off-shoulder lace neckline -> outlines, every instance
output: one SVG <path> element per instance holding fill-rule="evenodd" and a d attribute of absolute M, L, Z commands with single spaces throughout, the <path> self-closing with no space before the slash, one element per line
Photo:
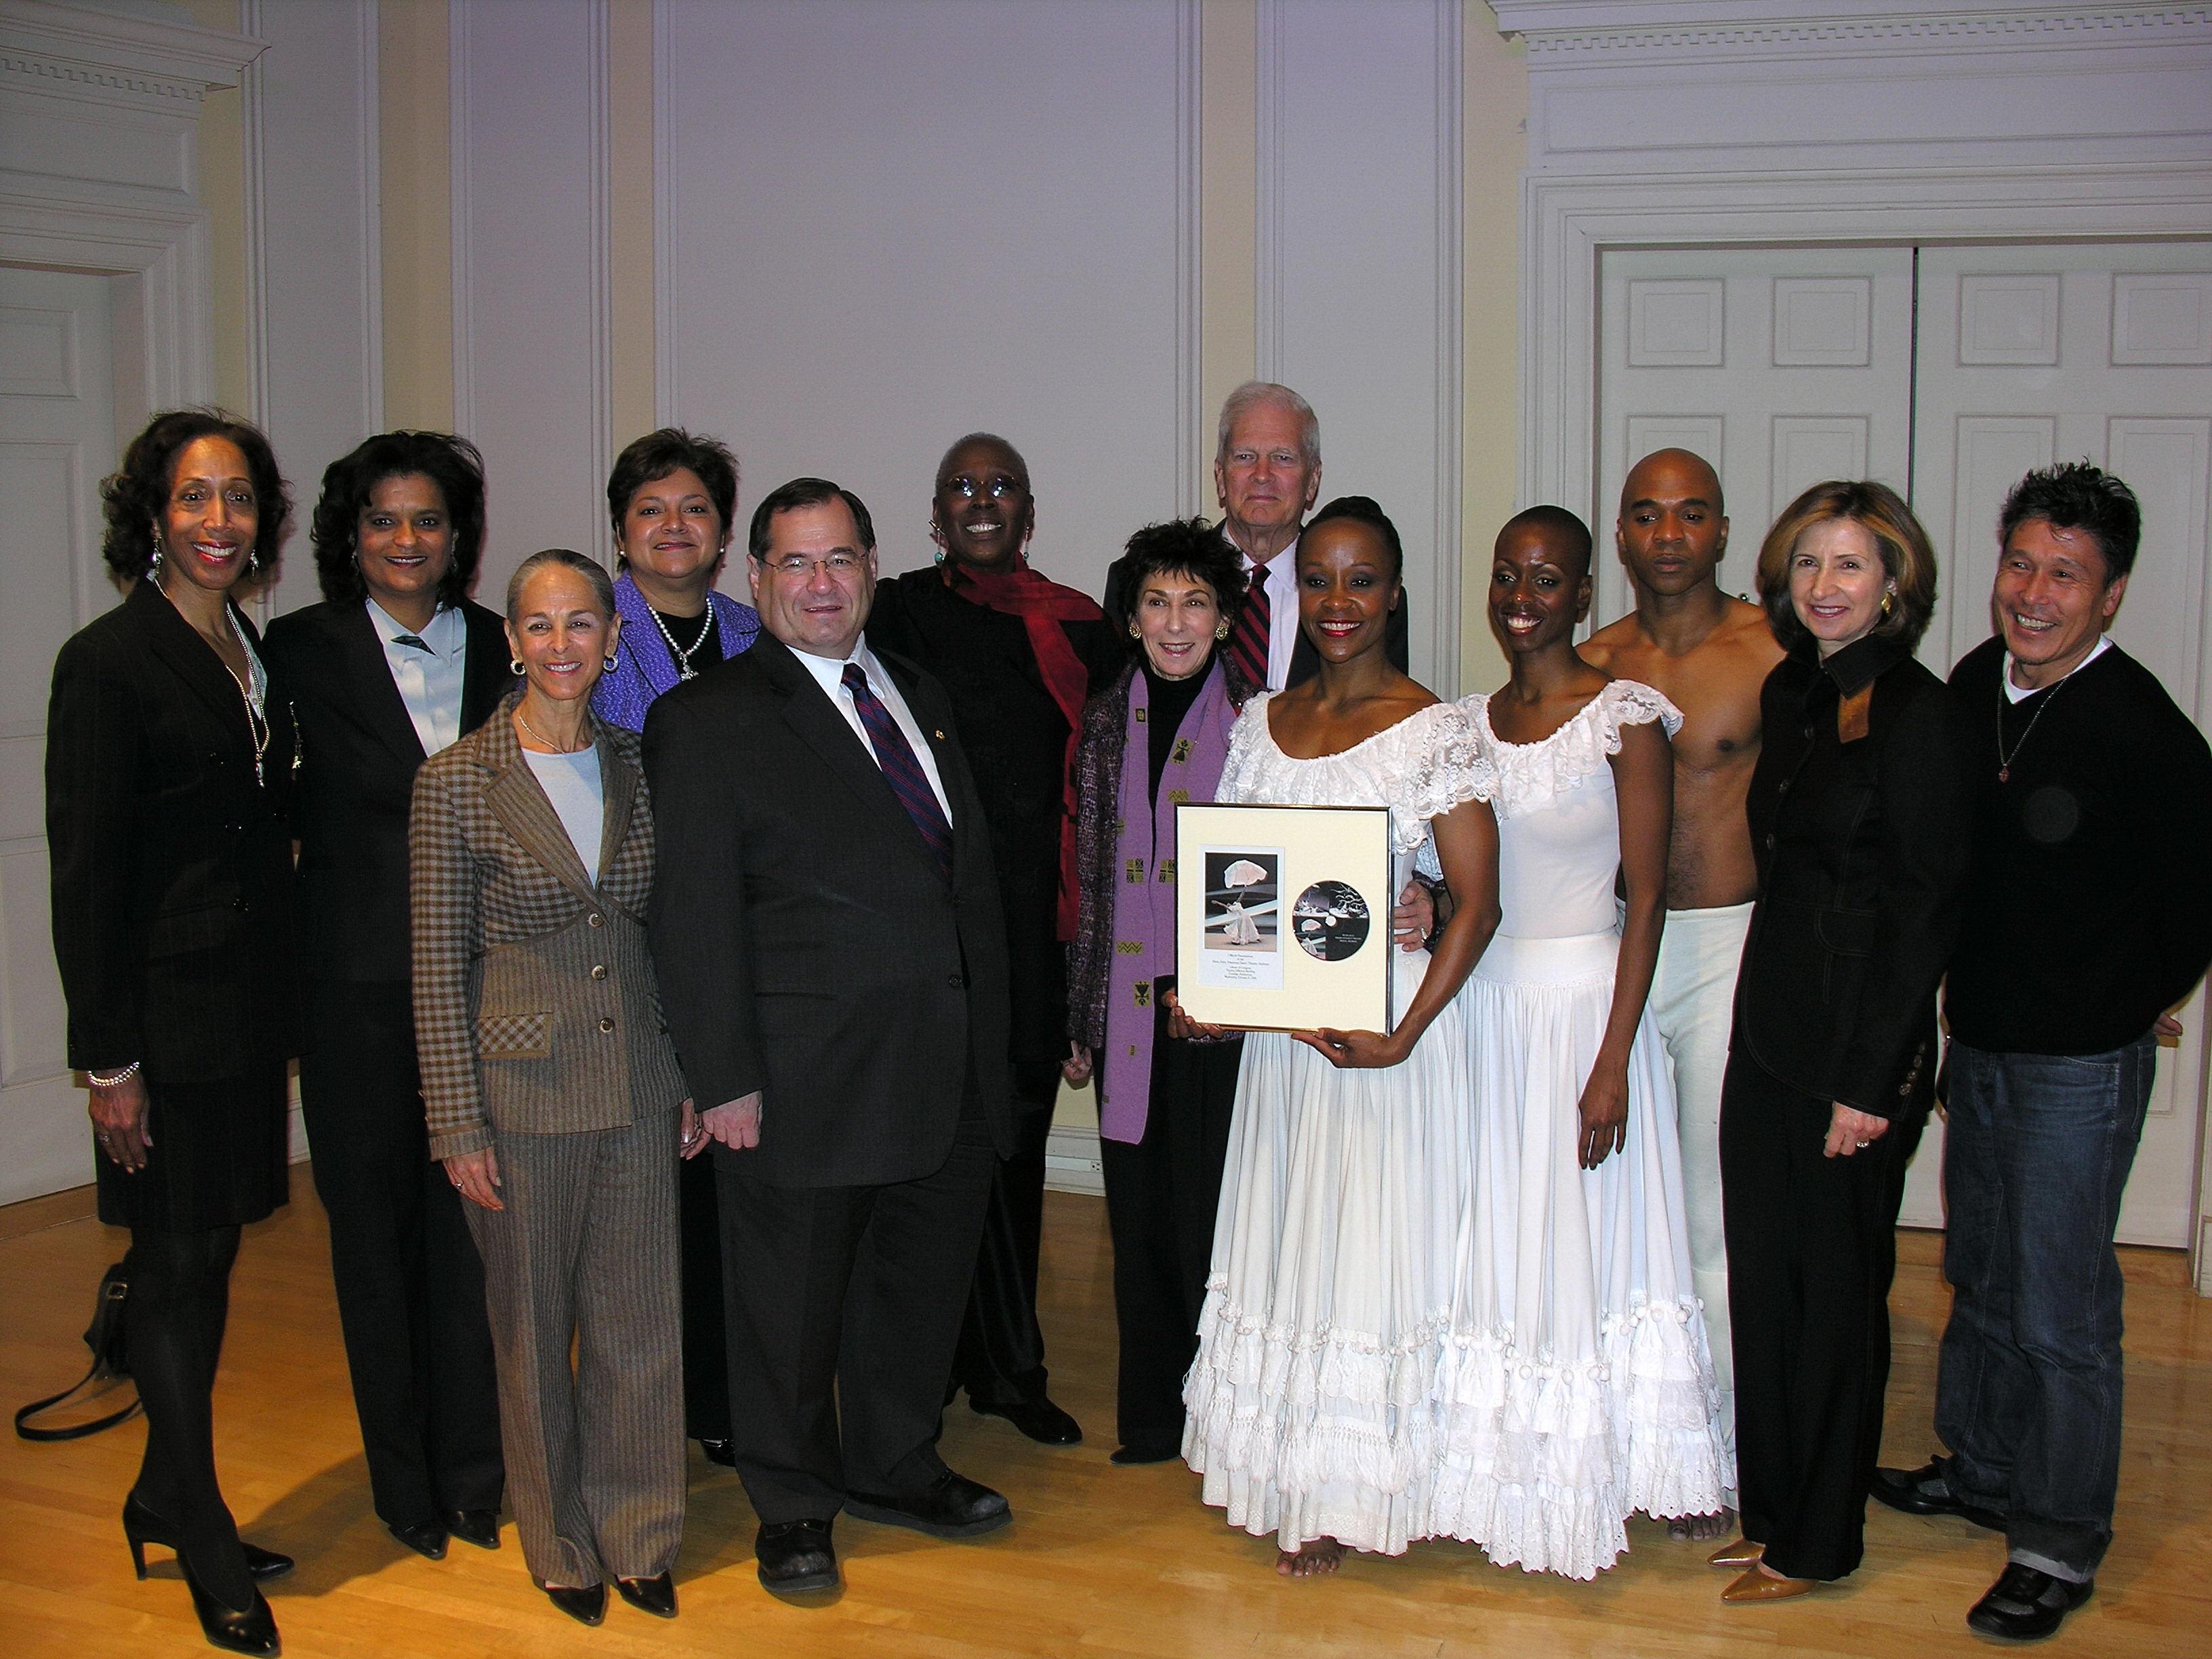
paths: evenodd
<path fill-rule="evenodd" d="M 1278 693 L 1271 690 L 1259 694 L 1249 706 L 1257 709 L 1257 720 L 1269 746 L 1281 760 L 1297 765 L 1318 764 L 1352 756 L 1437 709 L 1451 706 L 1449 700 L 1440 698 L 1410 713 L 1402 719 L 1346 747 L 1316 757 L 1291 757 L 1273 736 L 1269 708 Z"/>

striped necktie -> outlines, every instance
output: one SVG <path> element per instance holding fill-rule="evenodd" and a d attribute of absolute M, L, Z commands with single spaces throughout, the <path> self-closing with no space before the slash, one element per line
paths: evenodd
<path fill-rule="evenodd" d="M 884 775 L 950 881 L 952 872 L 952 833 L 948 821 L 910 744 L 873 690 L 859 664 L 847 663 L 842 675 Z"/>
<path fill-rule="evenodd" d="M 1255 687 L 1265 689 L 1268 686 L 1270 608 L 1267 581 L 1267 565 L 1254 566 L 1244 602 L 1227 644 L 1229 653 Z"/>

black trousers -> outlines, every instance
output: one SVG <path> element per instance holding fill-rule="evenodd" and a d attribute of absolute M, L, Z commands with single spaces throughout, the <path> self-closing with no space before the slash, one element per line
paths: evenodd
<path fill-rule="evenodd" d="M 1895 1268 L 1895 1224 L 1920 1121 L 1901 1122 L 1852 1157 L 1823 1156 L 1832 1103 L 1792 1088 L 1740 1053 L 1730 1055 L 1722 1095 L 1720 1152 L 1735 1376 L 1739 1480 L 1744 1536 L 1765 1547 L 1765 1563 L 1785 1577 L 1832 1581 L 1851 1573 L 1862 1560 L 1865 1504 L 1880 1445 L 1890 1351 L 1887 1298 Z"/>
<path fill-rule="evenodd" d="M 681 1275 L 681 1332 L 686 1435 L 698 1440 L 728 1440 L 732 1433 L 720 1220 L 716 1177 L 711 1152 L 703 1152 L 679 1164 L 678 1189 Z"/>
<path fill-rule="evenodd" d="M 1182 1385 L 1195 1351 L 1243 1046 L 1241 1041 L 1195 1044 L 1167 1038 L 1164 1006 L 1156 1027 L 1149 1105 L 1143 1138 L 1134 1144 L 1103 1139 L 1100 1142 L 1114 1261 L 1114 1287 L 1119 1346 L 1116 1430 L 1122 1447 L 1142 1455 L 1165 1457 L 1181 1449 L 1183 1431 Z"/>
<path fill-rule="evenodd" d="M 447 1510 L 500 1508 L 503 1482 L 495 1370 L 479 1254 L 443 1167 L 429 1160 L 408 985 L 313 982 L 307 998 L 308 1049 L 301 1060 L 301 1092 L 317 1190 L 328 1216 L 334 1285 L 376 1514 L 389 1525 L 435 1524 Z"/>
<path fill-rule="evenodd" d="M 947 1395 L 963 1388 L 973 1402 L 1000 1405 L 1041 1402 L 1048 1396 L 1044 1345 L 1036 1309 L 1047 1146 L 1060 1079 L 1057 1062 L 1018 1062 L 1012 1068 L 1014 1153 L 999 1164 L 993 1181 L 970 1293 L 955 1354 Z"/>
<path fill-rule="evenodd" d="M 945 1468 L 935 1446 L 943 1398 L 998 1153 L 979 1109 L 969 1106 L 945 1162 L 926 1177 L 885 1186 L 798 1188 L 768 1186 L 750 1176 L 744 1152 L 714 1150 L 722 1234 L 733 1446 L 738 1472 L 761 1522 L 832 1518 L 850 1494 L 897 1497 L 924 1488 Z"/>

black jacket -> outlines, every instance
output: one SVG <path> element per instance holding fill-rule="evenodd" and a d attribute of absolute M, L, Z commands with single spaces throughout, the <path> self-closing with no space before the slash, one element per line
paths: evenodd
<path fill-rule="evenodd" d="M 302 967 L 309 977 L 323 981 L 405 984 L 410 975 L 407 836 L 414 777 L 426 757 L 364 604 L 323 602 L 275 618 L 266 636 L 268 664 L 298 722 L 301 762 L 291 799 L 292 832 L 300 845 L 298 900 Z M 460 733 L 481 726 L 514 683 L 501 618 L 485 606 L 465 602 L 466 641 Z"/>
<path fill-rule="evenodd" d="M 1942 684 L 1894 641 L 1870 635 L 1819 662 L 1811 641 L 1801 641 L 1771 673 L 1762 690 L 1763 744 L 1746 804 L 1761 881 L 1738 980 L 1732 1047 L 1792 1087 L 1887 1119 L 1909 1116 L 1929 1099 L 1936 1068 L 1936 993 L 1955 943 L 1971 852 L 1972 813 L 1963 720 Z"/>
<path fill-rule="evenodd" d="M 266 744 L 257 784 L 253 742 L 240 690 L 220 659 L 150 580 L 141 580 L 117 606 L 70 638 L 56 659 L 48 718 L 46 779 L 54 947 L 68 1006 L 67 1062 L 83 1070 L 112 1070 L 137 1060 L 156 1081 L 204 1081 L 237 1076 L 296 1054 L 299 1028 L 289 833 L 284 816 L 295 749 L 293 720 L 272 670 Z M 240 635 L 256 642 L 251 623 L 233 609 Z"/>
<path fill-rule="evenodd" d="M 1002 1156 L 1012 1149 L 1007 1095 L 1007 973 L 1004 933 L 986 818 L 941 687 L 905 659 L 878 652 L 928 740 L 951 809 L 955 864 L 951 884 L 859 735 L 787 647 L 764 633 L 753 647 L 656 699 L 647 716 L 642 748 L 659 837 L 650 936 L 664 1008 L 690 1091 L 702 1111 L 764 1090 L 760 1146 L 735 1154 L 755 1181 L 785 1188 L 882 1185 L 919 1179 L 944 1165 L 966 1099 L 975 1097 Z"/>

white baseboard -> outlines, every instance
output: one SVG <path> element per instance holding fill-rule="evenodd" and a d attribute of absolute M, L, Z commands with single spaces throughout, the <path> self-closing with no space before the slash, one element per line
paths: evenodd
<path fill-rule="evenodd" d="M 1103 1193 L 1103 1166 L 1099 1152 L 1099 1138 L 1095 1128 L 1054 1127 L 1048 1140 L 1045 1185 L 1051 1190 L 1100 1195 Z"/>

